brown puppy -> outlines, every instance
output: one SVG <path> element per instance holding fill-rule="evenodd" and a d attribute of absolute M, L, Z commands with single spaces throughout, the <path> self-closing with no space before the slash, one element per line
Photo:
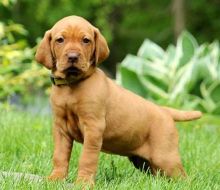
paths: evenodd
<path fill-rule="evenodd" d="M 51 95 L 51 102 L 54 115 L 54 121 L 53 132 L 55 144 L 53 159 L 53 170 L 49 178 L 52 179 L 62 179 L 67 177 L 69 161 L 73 143 L 75 141 L 83 143 L 82 153 L 80 158 L 77 181 L 93 184 L 98 162 L 99 153 L 100 151 L 127 156 L 137 168 L 145 170 L 149 167 L 153 174 L 159 170 L 172 177 L 181 175 L 185 175 L 181 162 L 178 150 L 178 134 L 173 121 L 183 121 L 196 119 L 200 117 L 202 113 L 195 111 L 184 112 L 165 107 L 161 107 L 150 102 L 117 85 L 100 70 L 96 66 L 108 57 L 109 51 L 106 41 L 97 28 L 96 28 L 83 18 L 75 16 L 70 16 L 61 20 L 54 25 L 51 30 L 47 31 L 37 50 L 36 56 L 36 60 L 44 65 L 52 71 L 52 77 L 53 83 Z"/>

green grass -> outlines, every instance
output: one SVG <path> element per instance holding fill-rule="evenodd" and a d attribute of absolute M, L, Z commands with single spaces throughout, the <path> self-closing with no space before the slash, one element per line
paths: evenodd
<path fill-rule="evenodd" d="M 217 118 L 205 117 L 197 122 L 193 122 L 178 124 L 180 139 L 180 150 L 184 166 L 189 176 L 184 180 L 169 180 L 160 176 L 153 176 L 144 174 L 133 168 L 127 158 L 113 155 L 101 154 L 100 157 L 99 167 L 96 179 L 96 184 L 95 189 L 117 189 L 121 190 L 136 189 L 150 189 L 157 190 L 176 189 L 195 190 L 193 189 L 204 190 L 209 189 L 211 190 L 220 189 L 220 122 Z M 29 113 L 23 113 L 19 111 L 12 110 L 8 111 L 0 109 L 0 171 L 12 171 L 36 174 L 36 175 L 45 176 L 49 174 L 52 166 L 51 161 L 53 145 L 51 131 L 51 116 L 34 116 Z M 78 160 L 81 148 L 80 144 L 74 144 L 74 149 L 72 154 L 68 179 L 64 182 L 49 182 L 45 181 L 36 183 L 24 180 L 15 180 L 11 177 L 4 178 L 6 179 L 0 182 L 0 189 L 18 189 L 22 190 L 27 189 L 66 189 L 66 184 L 73 182 L 76 177 L 77 171 Z"/>

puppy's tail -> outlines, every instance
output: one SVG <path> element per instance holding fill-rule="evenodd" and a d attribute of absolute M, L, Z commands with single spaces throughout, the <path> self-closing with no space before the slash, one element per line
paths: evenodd
<path fill-rule="evenodd" d="M 172 117 L 173 117 L 174 121 L 189 121 L 193 120 L 198 119 L 202 116 L 202 113 L 199 111 L 183 111 L 172 108 L 166 107 L 162 107 L 162 109 L 169 113 Z"/>

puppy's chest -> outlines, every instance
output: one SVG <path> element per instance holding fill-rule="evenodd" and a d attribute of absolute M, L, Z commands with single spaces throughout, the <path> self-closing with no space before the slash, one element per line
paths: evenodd
<path fill-rule="evenodd" d="M 61 126 L 60 127 L 63 133 L 65 133 L 76 141 L 82 143 L 83 143 L 83 130 L 81 126 L 80 127 L 79 117 L 77 113 L 77 102 L 73 96 L 66 96 L 61 99 L 57 101 L 57 98 L 56 101 L 55 106 L 53 106 L 53 108 L 56 113 L 56 117 L 58 117 L 62 118 L 61 120 L 63 121 Z"/>
<path fill-rule="evenodd" d="M 68 132 L 72 138 L 78 142 L 83 143 L 83 132 L 81 128 L 80 129 L 79 119 L 77 115 L 78 114 L 75 114 L 72 110 L 67 108 L 66 113 L 65 119 L 66 121 L 66 127 L 68 131 Z"/>

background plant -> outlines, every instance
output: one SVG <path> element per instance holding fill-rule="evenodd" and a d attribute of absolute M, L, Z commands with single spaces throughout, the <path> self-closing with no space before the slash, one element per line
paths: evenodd
<path fill-rule="evenodd" d="M 181 9 L 183 13 L 182 26 L 191 32 L 198 39 L 200 43 L 206 41 L 212 41 L 220 38 L 220 30 L 219 13 L 220 1 L 216 0 L 202 0 L 198 1 L 182 0 L 159 0 L 155 1 L 137 0 L 92 0 L 88 1 L 70 0 L 12 0 L 1 0 L 0 3 L 0 14 L 1 21 L 6 22 L 10 19 L 17 23 L 22 23 L 29 32 L 26 37 L 28 42 L 31 46 L 35 46 L 36 40 L 39 36 L 43 36 L 44 32 L 50 28 L 56 21 L 65 16 L 70 15 L 80 15 L 86 18 L 99 28 L 107 39 L 111 50 L 111 55 L 104 65 L 108 70 L 115 74 L 115 66 L 117 62 L 122 60 L 125 55 L 129 52 L 133 54 L 136 52 L 141 42 L 147 37 L 158 44 L 163 47 L 167 47 L 169 43 L 174 43 L 177 35 L 175 22 L 181 23 L 174 14 L 178 12 L 178 6 L 174 6 L 174 4 L 178 5 L 182 1 L 184 5 Z M 1 2 L 5 3 L 1 6 Z"/>
<path fill-rule="evenodd" d="M 22 100 L 28 99 L 32 93 L 42 92 L 47 88 L 49 81 L 44 78 L 48 77 L 48 72 L 37 64 L 34 60 L 34 48 L 30 48 L 27 44 L 25 39 L 27 32 L 22 25 L 11 22 L 7 23 L 0 22 L 0 100 L 6 100 L 12 98 L 14 95 L 23 97 Z"/>
<path fill-rule="evenodd" d="M 125 53 L 129 52 L 134 54 L 143 40 L 147 36 L 151 41 L 146 41 L 138 54 L 139 62 L 148 62 L 148 64 L 142 64 L 131 66 L 135 68 L 129 70 L 130 79 L 126 78 L 127 82 L 125 82 L 125 69 L 125 62 L 135 58 L 131 56 L 125 60 L 120 68 L 121 74 L 118 74 L 123 81 L 118 80 L 124 85 L 132 86 L 131 89 L 143 96 L 159 101 L 164 104 L 185 107 L 198 108 L 210 113 L 219 113 L 219 103 L 218 99 L 219 95 L 219 85 L 218 42 L 209 43 L 199 46 L 194 37 L 182 37 L 177 42 L 177 48 L 171 45 L 165 52 L 162 47 L 167 47 L 169 43 L 173 42 L 177 35 L 176 30 L 180 31 L 184 28 L 188 29 L 195 35 L 199 42 L 209 41 L 220 37 L 219 29 L 220 25 L 219 18 L 219 2 L 215 0 L 207 1 L 203 0 L 199 1 L 173 0 L 158 0 L 158 2 L 141 0 L 113 0 L 109 1 L 97 0 L 90 1 L 64 0 L 55 1 L 49 0 L 41 0 L 37 1 L 31 0 L 0 0 L 0 7 L 1 16 L 0 27 L 0 100 L 6 100 L 10 97 L 19 95 L 26 99 L 28 99 L 32 93 L 41 93 L 48 89 L 49 83 L 48 76 L 48 72 L 33 61 L 34 49 L 36 43 L 36 39 L 40 36 L 59 19 L 65 16 L 74 14 L 83 16 L 101 29 L 108 41 L 111 51 L 111 55 L 104 65 L 113 76 L 115 69 L 115 64 L 124 57 Z M 178 12 L 180 6 L 180 2 L 184 2 L 181 11 Z M 181 28 L 177 28 L 176 24 L 181 20 Z M 176 16 L 180 12 L 182 19 L 178 20 Z M 135 75 L 139 75 L 137 80 L 132 79 Z M 156 76 L 157 71 L 161 74 Z"/>
<path fill-rule="evenodd" d="M 183 32 L 177 40 L 177 46 L 169 45 L 165 51 L 158 45 L 148 39 L 146 39 L 138 51 L 137 56 L 131 55 L 127 55 L 118 68 L 117 75 L 117 81 L 123 86 L 146 98 L 156 101 L 160 103 L 178 107 L 194 109 L 199 109 L 208 113 L 220 114 L 220 51 L 219 42 L 215 41 L 212 43 L 207 43 L 199 45 L 194 37 L 189 32 Z"/>

